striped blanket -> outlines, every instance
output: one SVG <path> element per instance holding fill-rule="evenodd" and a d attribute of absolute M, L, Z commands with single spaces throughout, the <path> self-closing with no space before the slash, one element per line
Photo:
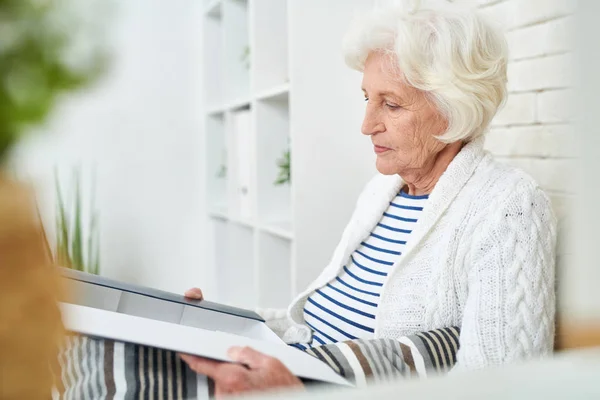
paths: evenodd
<path fill-rule="evenodd" d="M 62 375 L 60 381 L 63 387 L 58 387 L 53 398 L 58 399 L 89 400 L 96 399 L 123 399 L 127 400 L 140 399 L 197 399 L 197 375 L 181 361 L 174 352 L 148 347 L 83 336 L 68 336 L 59 358 Z"/>
<path fill-rule="evenodd" d="M 194 373 L 172 352 L 149 347 L 81 336 L 68 336 L 59 358 L 61 369 L 60 385 L 52 398 L 81 400 L 94 399 L 156 399 L 186 399 L 209 398 L 212 392 L 212 383 Z M 453 327 L 424 332 L 396 339 L 355 340 L 311 348 L 305 351 L 326 363 L 339 374 L 359 387 L 375 382 L 421 377 L 447 372 L 454 365 L 459 344 L 459 328 Z"/>
<path fill-rule="evenodd" d="M 371 382 L 380 382 L 446 373 L 454 366 L 459 345 L 460 328 L 450 327 L 416 334 L 395 339 L 355 340 L 309 348 L 305 351 L 326 363 L 339 374 L 358 387 L 362 387 Z"/>

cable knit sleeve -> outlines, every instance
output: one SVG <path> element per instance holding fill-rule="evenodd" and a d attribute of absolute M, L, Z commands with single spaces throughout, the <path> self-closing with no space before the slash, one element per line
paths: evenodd
<path fill-rule="evenodd" d="M 549 200 L 541 190 L 528 182 L 522 181 L 505 197 L 499 199 L 472 234 L 472 246 L 466 264 L 468 279 L 468 293 L 463 315 L 457 369 L 478 369 L 543 356 L 551 353 L 553 346 L 555 307 L 555 292 L 554 281 L 556 230 L 556 222 Z"/>

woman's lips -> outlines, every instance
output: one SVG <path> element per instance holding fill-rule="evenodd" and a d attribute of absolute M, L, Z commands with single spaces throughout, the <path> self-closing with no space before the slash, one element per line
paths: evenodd
<path fill-rule="evenodd" d="M 386 147 L 375 145 L 374 146 L 374 150 L 376 154 L 381 154 L 386 152 L 392 149 Z"/>

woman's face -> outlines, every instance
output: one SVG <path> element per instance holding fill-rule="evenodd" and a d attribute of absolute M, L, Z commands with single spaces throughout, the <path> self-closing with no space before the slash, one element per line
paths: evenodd
<path fill-rule="evenodd" d="M 362 129 L 362 133 L 370 136 L 377 156 L 376 166 L 379 172 L 386 175 L 398 174 L 404 177 L 412 176 L 416 178 L 426 173 L 433 165 L 438 154 L 446 145 L 433 137 L 443 134 L 447 126 L 447 122 L 424 93 L 404 83 L 389 57 L 380 53 L 371 53 L 366 60 L 362 85 L 367 103 Z"/>

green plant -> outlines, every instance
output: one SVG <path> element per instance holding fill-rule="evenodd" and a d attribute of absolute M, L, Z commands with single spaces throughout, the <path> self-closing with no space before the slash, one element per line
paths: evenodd
<path fill-rule="evenodd" d="M 216 174 L 216 178 L 222 179 L 226 178 L 227 174 L 227 164 L 226 166 L 227 155 L 226 150 L 223 150 L 222 159 L 221 163 Z"/>
<path fill-rule="evenodd" d="M 222 179 L 226 178 L 227 174 L 227 169 L 226 165 L 222 164 L 221 164 L 216 175 L 217 178 Z"/>
<path fill-rule="evenodd" d="M 94 204 L 95 192 L 95 180 L 93 176 L 90 196 L 89 225 L 86 233 L 83 224 L 84 218 L 83 213 L 81 183 L 81 171 L 79 167 L 73 171 L 73 184 L 74 190 L 69 198 L 65 199 L 59 183 L 58 174 L 55 170 L 55 181 L 57 201 L 56 229 L 57 235 L 57 246 L 55 255 L 58 265 L 98 275 L 100 266 L 98 214 Z"/>
<path fill-rule="evenodd" d="M 277 185 L 281 185 L 292 182 L 291 181 L 290 155 L 290 150 L 286 150 L 283 155 L 277 162 L 279 169 L 279 174 L 274 184 Z"/>
<path fill-rule="evenodd" d="M 240 57 L 240 61 L 242 62 L 246 69 L 249 69 L 250 67 L 250 48 L 249 46 L 245 46 L 242 53 Z"/>
<path fill-rule="evenodd" d="M 78 88 L 94 79 L 105 67 L 105 58 L 103 54 L 95 50 L 95 46 L 88 44 L 87 48 L 92 50 L 83 55 L 78 52 L 75 63 L 73 57 L 74 39 L 81 31 L 73 32 L 77 25 L 66 9 L 66 0 L 0 0 L 0 25 L 1 29 L 0 52 L 0 161 L 4 161 L 12 146 L 30 127 L 41 123 L 50 112 L 61 94 Z"/>

